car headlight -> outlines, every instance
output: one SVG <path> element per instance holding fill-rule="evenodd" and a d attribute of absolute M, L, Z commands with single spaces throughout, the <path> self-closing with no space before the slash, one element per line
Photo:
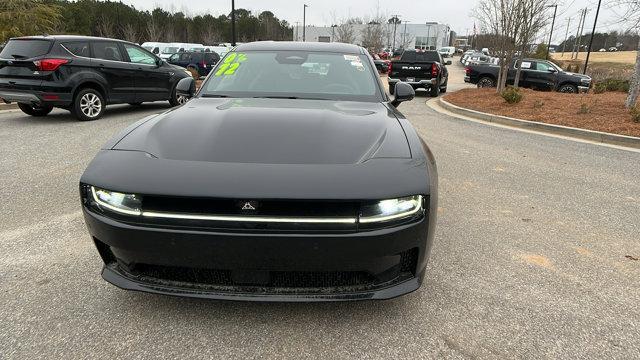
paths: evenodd
<path fill-rule="evenodd" d="M 134 194 L 126 194 L 107 190 L 91 186 L 90 192 L 93 199 L 97 205 L 118 213 L 129 215 L 141 215 L 142 213 L 141 207 L 142 203 L 141 197 Z"/>
<path fill-rule="evenodd" d="M 419 195 L 412 196 L 394 199 L 383 200 L 373 204 L 366 205 L 361 208 L 361 214 L 359 220 L 360 223 L 369 223 L 389 221 L 410 217 L 416 214 L 422 210 L 423 197 Z"/>

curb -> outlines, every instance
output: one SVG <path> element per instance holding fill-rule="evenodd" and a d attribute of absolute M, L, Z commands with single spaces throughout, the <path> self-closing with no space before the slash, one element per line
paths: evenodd
<path fill-rule="evenodd" d="M 11 104 L 0 103 L 0 111 L 5 110 L 18 109 L 17 103 L 9 103 Z"/>
<path fill-rule="evenodd" d="M 442 98 L 439 98 L 439 104 L 445 109 L 453 113 L 470 117 L 484 121 L 514 127 L 554 134 L 613 145 L 637 148 L 640 148 L 640 138 L 631 136 L 620 135 L 596 131 L 539 122 L 525 120 L 490 114 L 453 105 Z"/>

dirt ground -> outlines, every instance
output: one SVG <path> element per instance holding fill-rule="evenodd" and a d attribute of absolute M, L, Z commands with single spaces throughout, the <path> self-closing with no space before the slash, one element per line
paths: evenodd
<path fill-rule="evenodd" d="M 591 52 L 590 58 L 590 62 L 608 62 L 612 63 L 635 64 L 637 52 L 635 51 L 604 52 L 596 52 Z M 562 60 L 571 60 L 571 51 L 569 51 L 564 53 L 564 58 L 561 53 L 552 53 L 551 56 L 553 59 Z M 587 52 L 580 52 L 578 58 L 580 60 L 585 61 Z"/>
<path fill-rule="evenodd" d="M 555 92 L 543 92 L 526 89 L 520 89 L 524 96 L 523 100 L 517 104 L 509 104 L 496 93 L 495 89 L 464 89 L 447 95 L 444 98 L 451 103 L 459 106 L 479 111 L 521 119 L 606 132 L 640 137 L 640 124 L 633 121 L 629 111 L 623 106 L 627 94 L 619 92 L 609 92 L 601 94 L 566 94 Z"/>

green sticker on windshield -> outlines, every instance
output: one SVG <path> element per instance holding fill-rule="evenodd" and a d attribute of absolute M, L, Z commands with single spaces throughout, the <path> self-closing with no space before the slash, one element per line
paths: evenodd
<path fill-rule="evenodd" d="M 241 62 L 245 61 L 247 59 L 246 54 L 242 53 L 230 53 L 224 60 L 216 72 L 214 76 L 230 75 L 234 75 L 239 66 Z"/>

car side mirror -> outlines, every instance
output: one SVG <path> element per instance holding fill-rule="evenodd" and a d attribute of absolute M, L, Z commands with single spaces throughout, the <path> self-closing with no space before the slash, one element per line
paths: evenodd
<path fill-rule="evenodd" d="M 557 71 L 557 70 L 553 68 L 549 68 L 548 71 L 551 73 L 556 73 Z"/>
<path fill-rule="evenodd" d="M 177 84 L 176 87 L 176 91 L 177 95 L 180 95 L 189 98 L 193 97 L 195 93 L 195 84 L 196 86 L 195 80 L 191 77 L 181 79 Z"/>
<path fill-rule="evenodd" d="M 163 62 L 163 60 L 159 58 L 156 58 L 156 66 L 158 67 L 162 66 Z"/>
<path fill-rule="evenodd" d="M 452 63 L 452 61 L 451 60 L 447 60 L 445 63 L 445 65 L 451 65 Z"/>
<path fill-rule="evenodd" d="M 397 108 L 401 102 L 408 101 L 412 101 L 415 96 L 415 91 L 412 86 L 406 83 L 402 82 L 397 82 L 394 89 L 395 97 L 390 104 Z"/>

